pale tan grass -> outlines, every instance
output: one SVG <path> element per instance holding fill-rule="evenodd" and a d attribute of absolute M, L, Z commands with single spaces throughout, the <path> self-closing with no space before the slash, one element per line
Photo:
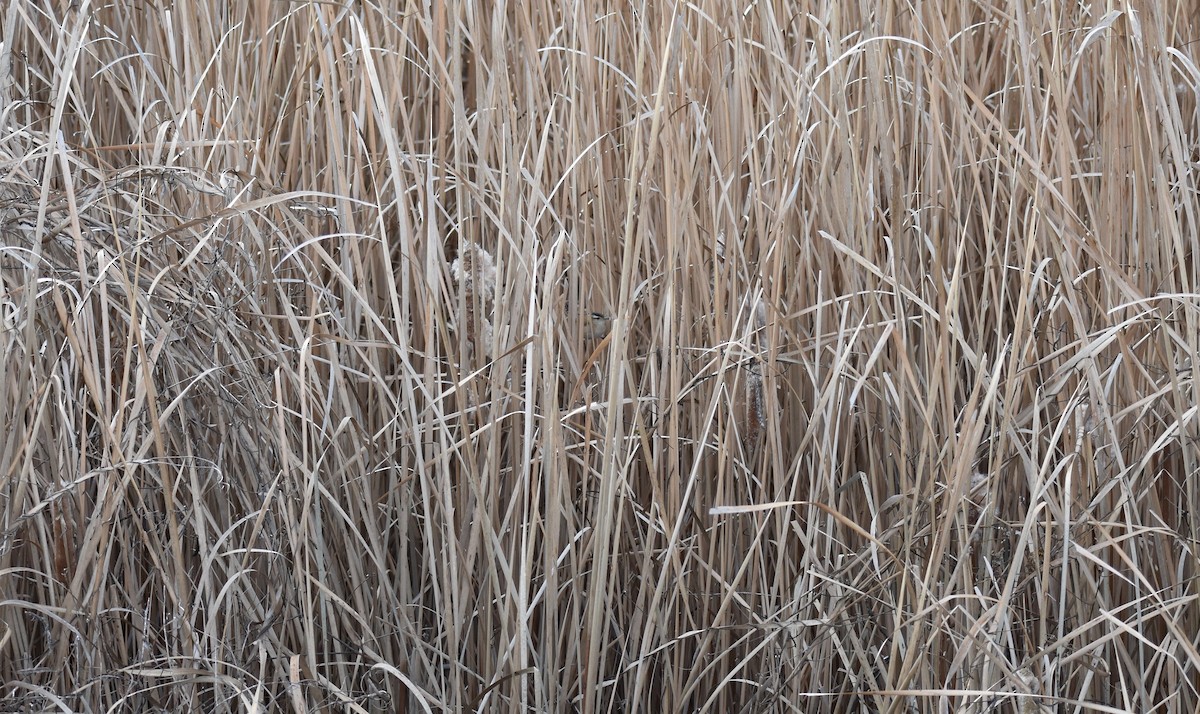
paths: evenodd
<path fill-rule="evenodd" d="M 616 8 L 594 3 L 196 3 L 189 14 L 155 4 L 16 1 L 0 10 L 0 692 L 12 709 L 219 711 L 305 710 L 607 712 L 1196 711 L 1200 704 L 1197 582 L 1200 340 L 1197 160 L 1200 25 L 1185 3 L 875 2 L 646 3 Z"/>

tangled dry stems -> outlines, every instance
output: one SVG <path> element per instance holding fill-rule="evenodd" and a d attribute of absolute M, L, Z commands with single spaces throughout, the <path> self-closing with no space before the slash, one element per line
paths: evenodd
<path fill-rule="evenodd" d="M 9 708 L 77 710 L 620 711 L 1194 711 L 1200 706 L 1196 569 L 1197 440 L 1197 24 L 1184 5 L 1135 3 L 1114 11 L 1093 3 L 840 3 L 652 3 L 612 10 L 585 3 L 427 4 L 418 9 L 323 3 L 203 5 L 187 16 L 158 5 L 15 1 L 2 8 L 0 64 L 0 676 Z M 603 306 L 603 337 L 585 315 Z"/>

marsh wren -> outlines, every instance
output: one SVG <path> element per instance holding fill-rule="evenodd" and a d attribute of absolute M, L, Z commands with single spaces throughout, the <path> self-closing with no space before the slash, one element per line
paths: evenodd
<path fill-rule="evenodd" d="M 585 315 L 583 330 L 584 337 L 588 339 L 599 339 L 605 337 L 608 333 L 610 329 L 612 318 L 602 313 L 593 311 Z"/>

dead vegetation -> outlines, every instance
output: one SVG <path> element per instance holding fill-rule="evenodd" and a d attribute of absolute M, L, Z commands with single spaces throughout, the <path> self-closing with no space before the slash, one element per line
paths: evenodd
<path fill-rule="evenodd" d="M 1034 3 L 652 2 L 612 9 L 600 3 L 195 3 L 192 14 L 162 4 L 14 1 L 0 7 L 0 695 L 12 711 L 1195 712 L 1200 705 L 1200 606 L 1197 589 L 1200 345 L 1197 254 L 1198 20 L 1187 3 Z M 495 272 L 486 296 L 466 288 L 482 272 Z"/>

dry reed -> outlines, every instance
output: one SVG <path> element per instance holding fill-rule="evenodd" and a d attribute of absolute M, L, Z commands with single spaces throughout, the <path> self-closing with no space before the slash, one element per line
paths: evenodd
<path fill-rule="evenodd" d="M 1200 365 L 1197 15 L 1188 3 L 877 2 L 409 3 L 132 3 L 10 1 L 0 13 L 0 710 L 139 711 L 1193 712 L 1200 708 L 1200 601 L 1197 590 Z M 479 267 L 452 263 L 482 245 L 494 259 L 494 295 L 465 295 Z"/>

